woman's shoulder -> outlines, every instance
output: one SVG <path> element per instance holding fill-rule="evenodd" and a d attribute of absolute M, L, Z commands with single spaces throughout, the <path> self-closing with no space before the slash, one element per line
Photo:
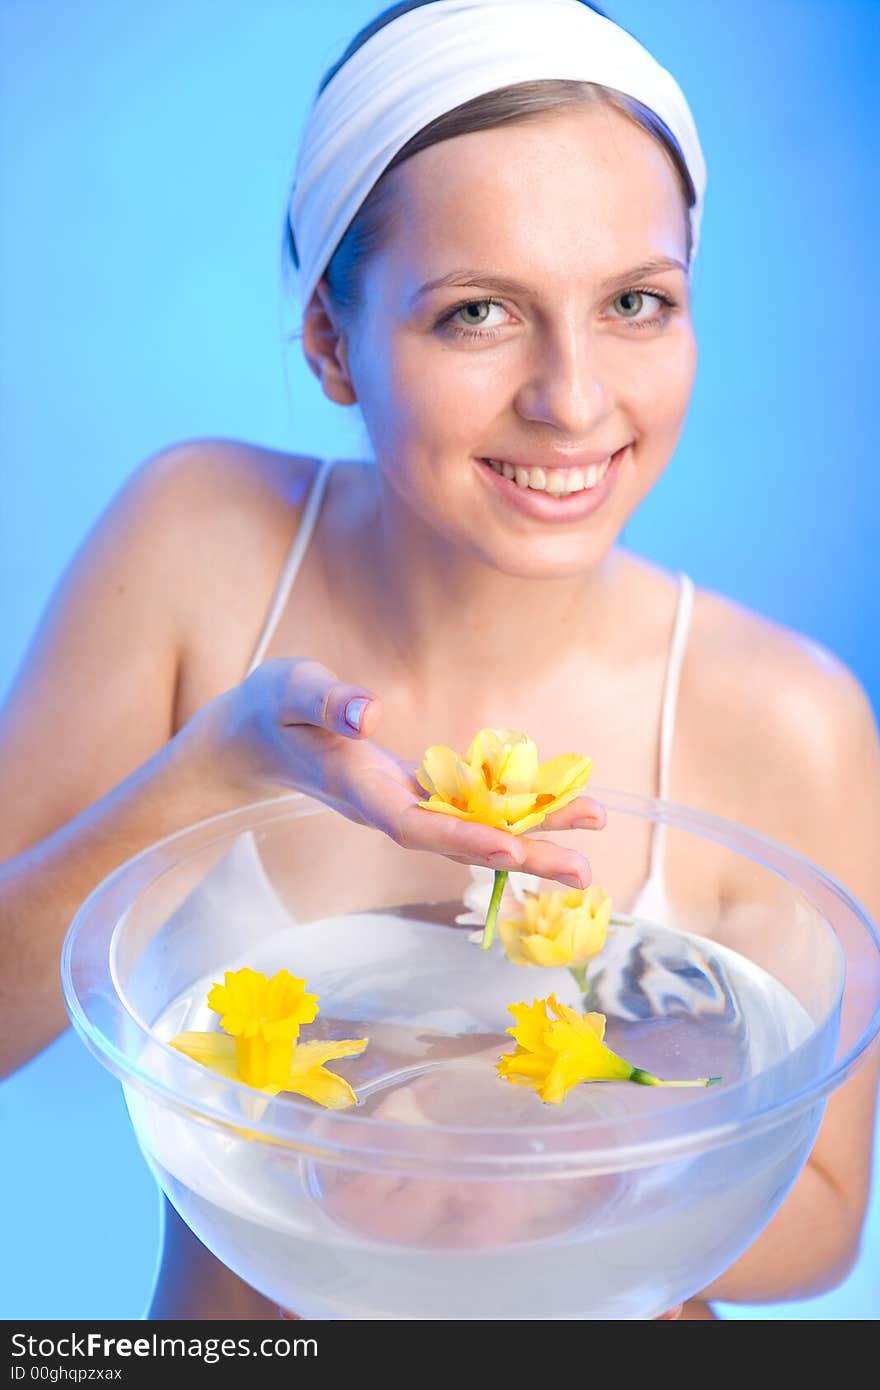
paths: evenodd
<path fill-rule="evenodd" d="M 652 641 L 669 651 L 670 642 L 669 623 L 683 597 L 682 579 L 689 578 L 694 600 L 684 646 L 682 680 L 701 706 L 739 713 L 744 719 L 759 713 L 765 723 L 775 710 L 789 721 L 798 714 L 811 722 L 811 703 L 817 701 L 823 709 L 839 694 L 844 700 L 860 686 L 854 674 L 831 649 L 810 636 L 784 624 L 734 598 L 631 552 L 625 552 L 624 564 L 632 582 L 626 591 L 627 601 L 634 612 L 662 614 L 662 623 L 654 625 Z"/>
<path fill-rule="evenodd" d="M 170 446 L 144 466 L 153 473 L 152 489 L 163 494 L 164 508 L 179 517 L 178 540 L 191 557 L 193 592 L 197 603 L 206 592 L 216 593 L 218 586 L 230 585 L 233 608 L 239 595 L 245 618 L 264 611 L 269 605 L 286 558 L 299 529 L 310 492 L 325 459 L 227 438 L 198 438 Z M 321 513 L 330 511 L 332 499 L 340 493 L 352 499 L 369 493 L 370 483 L 363 489 L 355 485 L 373 476 L 368 460 L 334 459 L 333 475 Z"/>
<path fill-rule="evenodd" d="M 812 788 L 834 786 L 843 765 L 851 764 L 860 740 L 868 747 L 876 725 L 870 700 L 860 680 L 837 654 L 818 640 L 715 590 L 696 587 L 692 633 L 682 674 L 682 696 L 689 710 L 687 748 L 689 761 L 704 790 L 707 805 L 718 804 L 719 812 L 781 837 Z M 738 804 L 730 805 L 731 788 L 738 788 Z"/>
<path fill-rule="evenodd" d="M 150 498 L 149 514 L 172 531 L 177 578 L 175 602 L 182 639 L 176 728 L 213 695 L 239 682 L 268 609 L 322 459 L 226 438 L 198 438 L 172 444 L 144 462 L 133 481 L 132 498 L 144 493 Z"/>
<path fill-rule="evenodd" d="M 788 722 L 804 718 L 812 722 L 815 701 L 823 708 L 836 699 L 851 697 L 859 683 L 854 673 L 831 648 L 805 633 L 718 591 L 695 586 L 694 623 L 695 645 L 700 654 L 699 677 L 707 691 L 714 690 L 725 704 L 738 695 L 740 705 L 753 711 L 784 713 Z"/>
<path fill-rule="evenodd" d="M 164 493 L 178 506 L 198 508 L 192 520 L 203 526 L 224 524 L 246 530 L 273 517 L 281 531 L 289 526 L 298 506 L 305 500 L 309 485 L 322 461 L 316 457 L 292 453 L 235 439 L 206 437 L 186 440 L 169 445 L 145 460 L 137 472 L 154 491 Z"/>
<path fill-rule="evenodd" d="M 173 514 L 178 543 L 191 568 L 190 576 L 194 596 L 231 584 L 238 591 L 272 585 L 294 534 L 311 484 L 322 460 L 232 439 L 202 437 L 173 444 L 147 460 L 140 470 L 157 508 Z"/>

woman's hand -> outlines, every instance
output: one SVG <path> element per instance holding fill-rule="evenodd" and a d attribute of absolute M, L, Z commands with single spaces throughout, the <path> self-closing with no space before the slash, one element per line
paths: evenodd
<path fill-rule="evenodd" d="M 294 789 L 313 796 L 351 820 L 380 829 L 403 848 L 430 851 L 467 864 L 479 864 L 494 870 L 511 869 L 585 888 L 592 880 L 589 861 L 575 850 L 423 809 L 417 803 L 428 795 L 413 776 L 419 763 L 399 760 L 371 738 L 381 718 L 381 700 L 368 689 L 344 683 L 316 660 L 277 658 L 259 665 L 247 679 L 204 706 L 176 736 L 182 752 L 193 753 L 251 801 Z M 604 808 L 590 796 L 581 796 L 545 819 L 540 829 L 601 828 L 607 823 Z"/>

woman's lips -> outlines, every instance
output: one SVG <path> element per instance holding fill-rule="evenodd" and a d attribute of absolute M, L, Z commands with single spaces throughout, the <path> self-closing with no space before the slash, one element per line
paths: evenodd
<path fill-rule="evenodd" d="M 477 459 L 481 474 L 500 500 L 518 510 L 521 514 L 545 521 L 578 521 L 590 516 L 601 507 L 614 486 L 629 445 L 613 454 L 605 477 L 592 488 L 560 497 L 553 496 L 548 492 L 521 487 L 494 470 L 485 459 Z"/>

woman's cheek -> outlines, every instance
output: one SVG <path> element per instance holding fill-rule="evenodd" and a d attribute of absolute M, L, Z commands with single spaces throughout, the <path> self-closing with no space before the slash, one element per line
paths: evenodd
<path fill-rule="evenodd" d="M 652 353 L 640 362 L 640 370 L 630 376 L 627 389 L 628 415 L 644 441 L 653 441 L 660 448 L 673 449 L 684 424 L 695 380 L 697 353 L 693 332 L 684 329 L 679 333 L 665 335 L 654 344 Z"/>
<path fill-rule="evenodd" d="M 697 344 L 692 322 L 688 319 L 681 321 L 664 334 L 656 355 L 656 369 L 658 384 L 657 395 L 666 401 L 668 414 L 671 420 L 683 422 L 694 384 L 697 362 Z"/>

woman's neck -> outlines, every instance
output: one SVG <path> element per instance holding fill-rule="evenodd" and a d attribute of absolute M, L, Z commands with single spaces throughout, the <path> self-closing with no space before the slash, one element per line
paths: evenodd
<path fill-rule="evenodd" d="M 596 568 L 587 574 L 540 580 L 504 574 L 452 545 L 379 480 L 366 504 L 363 495 L 344 509 L 340 522 L 344 533 L 334 535 L 336 598 L 341 598 L 361 631 L 370 632 L 382 649 L 382 665 L 415 694 L 449 689 L 451 672 L 463 700 L 475 696 L 490 675 L 492 687 L 516 688 L 557 678 L 587 651 L 595 651 L 598 667 L 608 666 L 611 646 L 619 645 L 623 554 L 613 547 Z"/>

